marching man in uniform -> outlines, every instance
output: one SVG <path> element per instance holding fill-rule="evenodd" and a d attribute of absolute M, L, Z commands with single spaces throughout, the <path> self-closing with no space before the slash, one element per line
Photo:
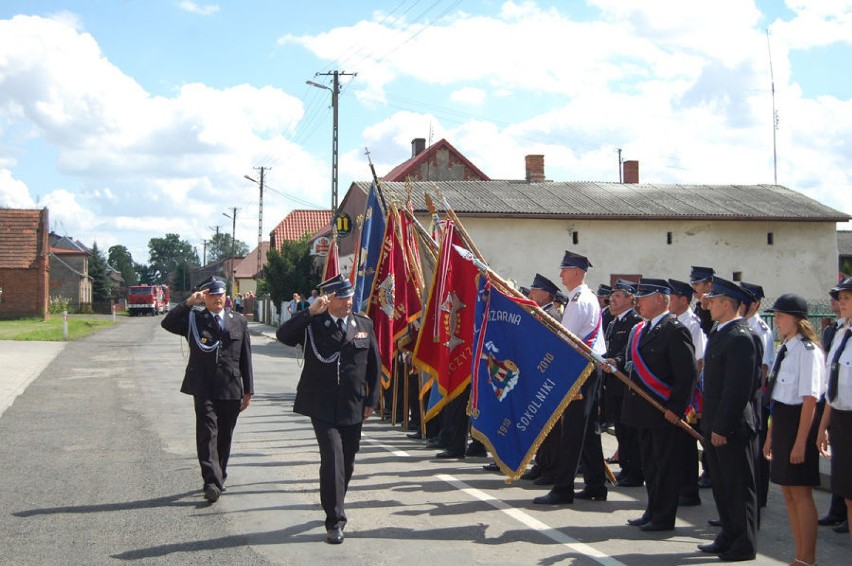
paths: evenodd
<path fill-rule="evenodd" d="M 187 338 L 190 354 L 181 391 L 194 397 L 197 452 L 204 484 L 203 488 L 205 500 L 215 504 L 224 489 L 233 433 L 239 413 L 247 408 L 254 391 L 250 338 L 245 317 L 232 311 L 225 312 L 225 283 L 214 276 L 200 285 L 199 290 L 170 311 L 160 324 L 165 330 Z M 206 307 L 199 310 L 196 305 Z"/>
<path fill-rule="evenodd" d="M 354 469 L 355 454 L 359 451 L 362 424 L 374 411 L 378 401 L 381 364 L 372 321 L 364 315 L 352 312 L 353 287 L 349 281 L 339 275 L 319 284 L 320 295 L 307 309 L 300 311 L 279 327 L 276 335 L 279 341 L 290 346 L 301 345 L 304 349 L 304 366 L 298 385 L 293 411 L 310 417 L 320 451 L 320 499 L 325 514 L 326 542 L 339 545 L 344 539 L 343 530 L 347 520 L 344 509 L 344 500 Z"/>

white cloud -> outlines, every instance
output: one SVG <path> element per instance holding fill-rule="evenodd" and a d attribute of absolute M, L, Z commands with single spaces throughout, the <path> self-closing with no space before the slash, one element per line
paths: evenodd
<path fill-rule="evenodd" d="M 8 169 L 0 169 L 0 208 L 33 208 L 37 205 L 34 200 L 30 195 L 27 185 L 24 182 L 14 178 Z"/>
<path fill-rule="evenodd" d="M 484 101 L 486 97 L 486 93 L 483 89 L 471 87 L 464 87 L 454 91 L 450 94 L 450 99 L 456 102 L 471 105 L 481 105 Z"/>
<path fill-rule="evenodd" d="M 219 12 L 220 8 L 218 4 L 210 4 L 200 5 L 195 2 L 184 0 L 178 4 L 179 8 L 187 12 L 199 15 L 206 16 Z"/>

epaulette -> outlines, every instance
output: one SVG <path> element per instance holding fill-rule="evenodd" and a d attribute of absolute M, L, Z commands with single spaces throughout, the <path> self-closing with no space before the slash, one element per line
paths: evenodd
<path fill-rule="evenodd" d="M 812 341 L 805 340 L 803 341 L 804 347 L 808 350 L 814 350 L 816 345 Z"/>
<path fill-rule="evenodd" d="M 770 329 L 766 322 L 763 319 L 759 318 L 758 319 L 758 323 L 760 327 L 764 330 L 768 330 Z"/>
<path fill-rule="evenodd" d="M 353 315 L 359 317 L 369 320 L 371 320 L 366 314 L 359 312 L 352 312 Z"/>

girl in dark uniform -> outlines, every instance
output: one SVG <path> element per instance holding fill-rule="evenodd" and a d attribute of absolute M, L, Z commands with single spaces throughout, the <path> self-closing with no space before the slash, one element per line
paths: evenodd
<path fill-rule="evenodd" d="M 847 344 L 852 331 L 850 324 L 852 320 L 852 278 L 846 278 L 831 291 L 832 296 L 838 300 L 841 318 L 845 319 L 845 323 L 837 330 L 827 357 L 828 362 L 826 400 L 827 402 L 820 426 L 817 441 L 820 452 L 827 457 L 829 442 L 831 447 L 831 485 L 833 494 L 843 497 L 848 511 L 852 513 L 852 344 Z"/>
<path fill-rule="evenodd" d="M 771 409 L 770 424 L 763 450 L 765 458 L 770 461 L 770 480 L 782 487 L 796 550 L 795 564 L 811 566 L 816 563 L 817 513 L 812 492 L 813 486 L 819 486 L 819 455 L 816 444 L 819 420 L 816 414 L 817 401 L 821 397 L 825 381 L 825 358 L 816 335 L 807 320 L 807 304 L 804 298 L 793 294 L 786 294 L 778 297 L 771 310 L 775 312 L 775 325 L 783 339 L 767 384 Z"/>

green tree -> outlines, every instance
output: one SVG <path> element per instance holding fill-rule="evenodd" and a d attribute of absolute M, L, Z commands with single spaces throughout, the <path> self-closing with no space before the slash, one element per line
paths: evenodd
<path fill-rule="evenodd" d="M 88 272 L 89 276 L 92 280 L 92 294 L 93 302 L 104 302 L 109 300 L 112 296 L 112 285 L 109 276 L 109 267 L 106 259 L 95 242 L 91 249 L 91 254 L 88 264 Z"/>
<path fill-rule="evenodd" d="M 163 238 L 152 238 L 149 242 L 149 269 L 153 272 L 152 283 L 159 284 L 165 283 L 170 284 L 174 279 L 179 266 L 187 264 L 198 265 L 199 263 L 196 251 L 188 241 L 182 240 L 178 234 L 169 233 Z"/>
<path fill-rule="evenodd" d="M 137 284 L 153 285 L 155 281 L 156 272 L 151 269 L 148 265 L 136 263 L 134 261 L 134 270 L 137 275 Z"/>
<path fill-rule="evenodd" d="M 303 295 L 319 282 L 319 274 L 310 255 L 310 248 L 307 235 L 300 240 L 293 242 L 284 242 L 280 253 L 271 247 L 267 255 L 267 263 L 263 269 L 265 288 L 269 293 L 276 308 L 280 308 L 282 301 L 289 301 L 295 291 Z"/>
<path fill-rule="evenodd" d="M 111 267 L 120 273 L 126 286 L 135 285 L 139 279 L 132 257 L 128 249 L 122 245 L 114 245 L 109 248 L 108 253 L 108 262 Z"/>
<path fill-rule="evenodd" d="M 208 263 L 215 263 L 219 261 L 231 258 L 232 250 L 232 240 L 234 243 L 234 247 L 233 254 L 235 258 L 241 258 L 246 256 L 249 252 L 249 248 L 247 244 L 240 240 L 233 241 L 231 234 L 222 232 L 214 234 L 208 242 L 208 246 L 207 259 Z"/>

